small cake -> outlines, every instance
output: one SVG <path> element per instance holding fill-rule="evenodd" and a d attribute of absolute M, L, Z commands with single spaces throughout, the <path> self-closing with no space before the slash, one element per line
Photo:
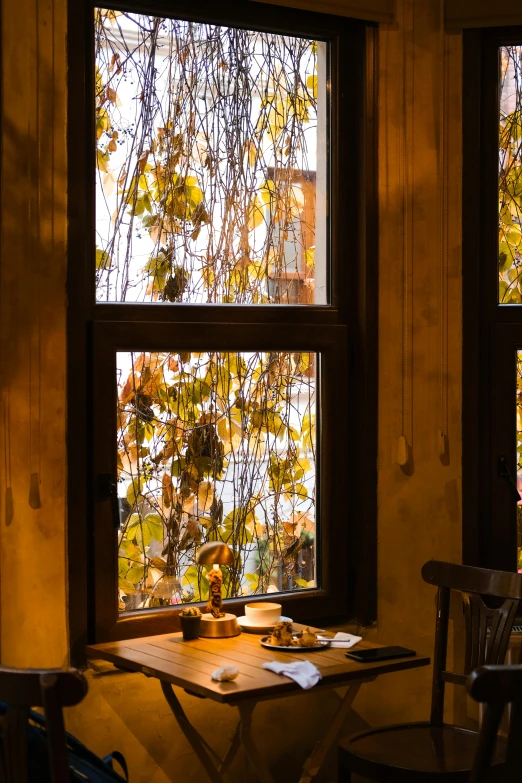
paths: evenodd
<path fill-rule="evenodd" d="M 270 643 L 275 646 L 290 646 L 292 643 L 292 622 L 280 622 L 275 625 L 270 639 Z"/>
<path fill-rule="evenodd" d="M 317 635 L 307 627 L 298 635 L 298 646 L 305 647 L 312 647 L 317 645 Z"/>

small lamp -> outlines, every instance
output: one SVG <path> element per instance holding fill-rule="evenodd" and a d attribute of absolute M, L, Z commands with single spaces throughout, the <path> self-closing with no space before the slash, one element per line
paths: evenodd
<path fill-rule="evenodd" d="M 217 542 L 208 542 L 199 549 L 196 556 L 196 563 L 203 565 L 212 565 L 212 570 L 207 573 L 210 589 L 209 600 L 206 607 L 207 612 L 202 614 L 200 636 L 210 638 L 220 638 L 236 636 L 241 633 L 235 615 L 224 612 L 222 606 L 222 596 L 221 592 L 223 576 L 219 565 L 231 565 L 234 561 L 233 553 L 230 547 L 225 543 L 216 541 Z"/>

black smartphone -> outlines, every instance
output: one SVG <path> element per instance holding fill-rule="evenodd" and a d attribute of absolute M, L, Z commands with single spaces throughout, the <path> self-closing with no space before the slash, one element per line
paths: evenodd
<path fill-rule="evenodd" d="M 406 648 L 398 646 L 389 646 L 380 648 L 366 649 L 345 653 L 346 657 L 347 657 L 363 663 L 376 662 L 394 658 L 415 656 L 416 652 Z"/>

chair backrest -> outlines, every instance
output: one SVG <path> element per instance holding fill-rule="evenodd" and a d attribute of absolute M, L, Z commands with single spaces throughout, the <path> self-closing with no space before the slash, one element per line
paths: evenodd
<path fill-rule="evenodd" d="M 503 664 L 519 602 L 522 598 L 522 576 L 516 573 L 490 570 L 432 560 L 426 563 L 422 569 L 423 580 L 438 587 L 434 660 L 433 667 L 432 698 L 430 722 L 434 725 L 442 725 L 444 709 L 445 683 L 464 684 L 470 672 L 484 664 Z M 462 593 L 465 618 L 466 635 L 464 673 L 446 671 L 450 597 L 451 589 Z"/>
<path fill-rule="evenodd" d="M 506 761 L 507 769 L 503 770 L 503 780 L 517 780 L 520 776 L 522 765 L 522 665 L 515 666 L 484 666 L 471 673 L 467 682 L 468 692 L 476 701 L 487 704 L 481 725 L 478 745 L 469 783 L 483 783 L 490 780 L 489 771 L 494 755 L 498 732 L 506 703 L 512 704 L 508 734 Z"/>
<path fill-rule="evenodd" d="M 0 700 L 7 705 L 7 710 L 0 720 L 0 726 L 2 737 L 2 750 L 0 768 L 0 783 L 28 783 L 28 730 L 29 712 L 31 707 L 43 707 L 45 713 L 51 777 L 52 783 L 69 783 L 70 779 L 66 740 L 62 708 L 78 704 L 87 693 L 87 683 L 83 675 L 74 670 L 22 670 L 0 667 Z"/>

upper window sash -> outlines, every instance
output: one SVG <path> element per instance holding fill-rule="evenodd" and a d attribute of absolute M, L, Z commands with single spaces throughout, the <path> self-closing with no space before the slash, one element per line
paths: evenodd
<path fill-rule="evenodd" d="M 94 89 L 96 133 L 96 302 L 220 304 L 329 304 L 329 257 L 329 157 L 330 109 L 329 44 L 325 41 L 223 25 L 96 8 Z"/>

